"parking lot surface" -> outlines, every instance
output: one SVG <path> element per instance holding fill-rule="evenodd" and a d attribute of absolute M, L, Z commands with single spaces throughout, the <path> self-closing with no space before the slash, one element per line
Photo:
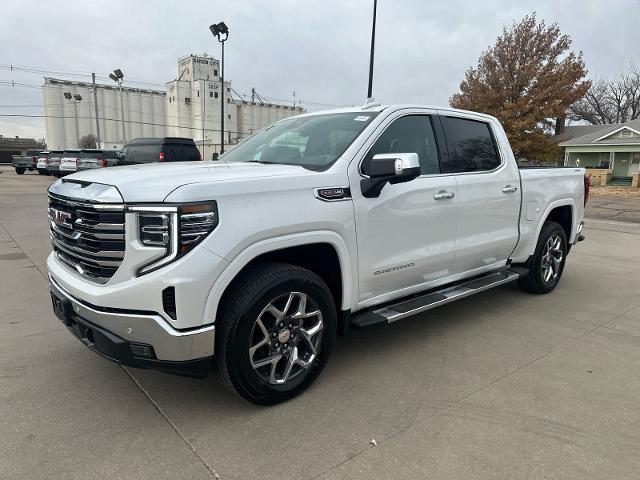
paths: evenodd
<path fill-rule="evenodd" d="M 19 176 L 4 168 L 0 179 L 0 478 L 14 479 L 163 478 L 282 479 L 543 479 L 632 479 L 640 473 L 640 268 L 640 225 L 589 220 L 585 240 L 571 251 L 561 284 L 553 293 L 542 297 L 523 293 L 514 285 L 501 287 L 383 328 L 355 332 L 337 343 L 332 359 L 316 383 L 302 396 L 273 408 L 256 407 L 225 391 L 214 376 L 201 380 L 121 367 L 97 356 L 72 337 L 52 314 L 48 292 L 45 261 L 50 249 L 46 216 L 46 188 L 52 179 L 32 174 Z"/>
<path fill-rule="evenodd" d="M 591 218 L 630 222 L 640 223 L 640 196 L 628 197 L 602 196 L 591 196 L 585 213 Z"/>

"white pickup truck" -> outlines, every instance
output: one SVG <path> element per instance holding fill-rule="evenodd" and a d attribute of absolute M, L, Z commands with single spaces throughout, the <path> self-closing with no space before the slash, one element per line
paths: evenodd
<path fill-rule="evenodd" d="M 305 114 L 271 124 L 222 155 L 217 161 L 127 166 L 75 174 L 55 182 L 49 189 L 49 218 L 53 251 L 47 260 L 54 312 L 77 337 L 95 352 L 126 365 L 204 377 L 215 366 L 225 383 L 244 398 L 258 404 L 273 404 L 290 398 L 308 387 L 326 364 L 336 337 L 350 329 L 390 323 L 507 282 L 517 281 L 525 291 L 540 294 L 551 292 L 560 280 L 570 247 L 580 241 L 588 186 L 581 168 L 543 168 L 519 169 L 499 121 L 487 115 L 446 108 L 368 105 L 362 107 Z"/>

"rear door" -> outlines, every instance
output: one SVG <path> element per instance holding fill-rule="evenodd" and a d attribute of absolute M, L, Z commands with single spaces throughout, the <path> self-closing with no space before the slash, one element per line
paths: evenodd
<path fill-rule="evenodd" d="M 445 147 L 436 140 L 436 133 L 433 127 L 434 118 L 429 110 L 408 109 L 396 112 L 384 121 L 367 141 L 361 151 L 363 156 L 352 162 L 349 168 L 350 185 L 354 203 L 358 250 L 359 276 L 359 301 L 362 307 L 399 297 L 428 287 L 449 275 L 455 259 L 456 218 L 458 209 L 457 189 L 454 175 L 441 175 L 439 163 L 439 149 Z M 360 188 L 360 180 L 367 175 L 368 165 L 373 155 L 383 153 L 418 153 L 421 167 L 421 176 L 409 182 L 385 185 L 378 198 L 363 198 Z M 359 120 L 367 119 L 365 114 Z"/>
<path fill-rule="evenodd" d="M 501 151 L 491 124 L 485 117 L 475 117 L 459 116 L 453 113 L 440 116 L 449 155 L 448 159 L 442 164 L 443 173 L 452 174 L 457 181 L 459 209 L 456 240 L 457 248 L 456 258 L 452 269 L 454 274 L 485 270 L 489 267 L 505 263 L 517 244 L 519 233 L 518 227 L 521 198 L 519 172 L 511 151 Z"/>

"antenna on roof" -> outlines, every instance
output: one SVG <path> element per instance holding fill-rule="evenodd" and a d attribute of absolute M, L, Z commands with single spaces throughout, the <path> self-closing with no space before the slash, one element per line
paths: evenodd
<path fill-rule="evenodd" d="M 369 97 L 361 108 L 363 110 L 376 107 L 381 106 L 381 103 L 379 102 L 375 102 L 375 100 L 373 97 Z"/>

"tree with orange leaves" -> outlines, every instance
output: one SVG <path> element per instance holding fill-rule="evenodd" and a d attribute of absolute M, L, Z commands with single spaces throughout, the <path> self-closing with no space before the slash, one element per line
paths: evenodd
<path fill-rule="evenodd" d="M 557 23 L 547 26 L 544 21 L 538 22 L 534 13 L 512 24 L 510 28 L 504 27 L 494 46 L 481 53 L 477 67 L 468 69 L 460 86 L 460 92 L 453 95 L 449 101 L 453 107 L 486 113 L 496 117 L 502 122 L 517 159 L 552 159 L 556 148 L 549 138 L 555 119 L 565 116 L 569 107 L 584 96 L 591 84 L 585 77 L 587 72 L 581 53 L 570 52 L 571 40 L 569 36 L 561 33 Z"/>

